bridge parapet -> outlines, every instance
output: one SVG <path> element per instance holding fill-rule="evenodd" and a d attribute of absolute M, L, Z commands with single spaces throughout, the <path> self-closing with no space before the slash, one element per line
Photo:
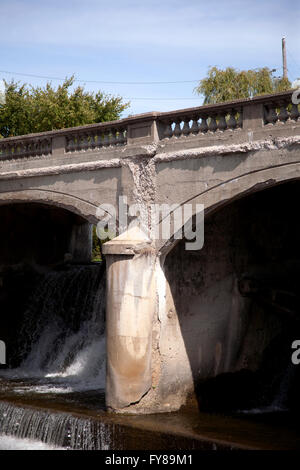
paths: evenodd
<path fill-rule="evenodd" d="M 292 91 L 277 94 L 257 96 L 251 99 L 245 99 L 161 113 L 155 112 L 138 115 L 116 121 L 108 122 L 3 139 L 0 140 L 0 160 L 16 160 L 26 157 L 39 157 L 60 156 L 74 154 L 97 154 L 109 150 L 117 151 L 122 148 L 160 143 L 165 148 L 174 143 L 178 147 L 190 147 L 197 136 L 201 141 L 201 145 L 212 145 L 218 140 L 234 142 L 236 137 L 239 142 L 249 140 L 249 132 L 256 132 L 256 136 L 251 135 L 251 140 L 259 139 L 270 134 L 270 128 L 274 131 L 274 136 L 281 135 L 284 128 L 284 136 L 294 135 L 295 127 L 300 125 L 299 106 L 291 102 Z"/>

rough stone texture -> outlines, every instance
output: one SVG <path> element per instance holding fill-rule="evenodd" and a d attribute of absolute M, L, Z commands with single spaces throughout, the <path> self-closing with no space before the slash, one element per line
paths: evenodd
<path fill-rule="evenodd" d="M 268 333 L 264 339 L 254 332 L 247 340 L 242 359 L 240 348 L 245 336 L 248 301 L 240 296 L 237 290 L 238 270 L 233 260 L 234 252 L 246 260 L 250 249 L 241 242 L 245 234 L 239 231 L 239 242 L 234 251 L 232 241 L 234 214 L 231 210 L 225 218 L 225 206 L 238 199 L 300 178 L 300 120 L 292 116 L 289 106 L 291 92 L 270 96 L 165 113 L 151 113 L 119 121 L 11 139 L 0 140 L 0 205 L 34 202 L 65 209 L 95 224 L 100 219 L 96 209 L 103 203 L 118 207 L 119 196 L 126 196 L 129 204 L 139 204 L 142 211 L 141 223 L 150 227 L 150 204 L 193 204 L 194 215 L 198 204 L 204 204 L 206 217 L 220 209 L 219 223 L 208 222 L 205 234 L 208 244 L 200 252 L 187 252 L 173 238 L 154 240 L 136 238 L 134 234 L 128 233 L 108 243 L 105 248 L 107 264 L 107 318 L 108 360 L 107 403 L 112 410 L 136 413 L 179 409 L 198 380 L 240 367 L 244 360 L 255 369 L 260 353 L 274 332 L 263 318 L 262 324 Z M 193 132 L 188 124 L 191 120 L 229 114 L 233 110 L 242 117 L 242 122 L 224 131 Z M 285 104 L 289 118 L 282 122 L 278 114 L 276 124 L 267 123 L 268 110 L 277 108 L 279 103 Z M 80 241 L 70 242 L 69 249 L 75 253 L 77 247 L 82 253 L 89 248 L 88 229 Z M 43 139 L 50 143 L 45 155 L 39 146 Z M 97 134 L 100 138 L 98 147 L 93 138 Z M 76 147 L 70 151 L 71 139 Z M 76 232 L 70 238 L 78 239 Z"/>
<path fill-rule="evenodd" d="M 286 201 L 299 198 L 299 184 L 291 183 L 240 200 L 207 218 L 205 228 L 205 245 L 201 251 L 185 251 L 183 242 L 177 244 L 167 257 L 164 264 L 165 280 L 162 275 L 159 288 L 165 304 L 161 314 L 160 351 L 162 358 L 161 375 L 157 392 L 160 397 L 160 408 L 167 402 L 174 410 L 184 403 L 188 393 L 193 391 L 198 382 L 225 373 L 238 371 L 244 368 L 255 371 L 261 366 L 264 354 L 271 342 L 291 320 L 287 315 L 280 315 L 273 309 L 241 296 L 238 287 L 238 282 L 245 273 L 269 281 L 271 285 L 296 292 L 300 266 L 300 255 L 299 244 L 300 228 L 299 221 L 295 220 L 293 208 L 286 205 Z M 289 349 L 281 354 L 289 354 Z"/>
<path fill-rule="evenodd" d="M 153 300 L 155 296 L 153 256 L 151 252 L 142 252 L 133 256 L 112 255 L 108 257 L 107 268 L 107 391 L 106 403 L 108 407 L 114 409 L 126 408 L 140 400 L 151 388 L 151 363 L 152 329 L 154 310 Z"/>

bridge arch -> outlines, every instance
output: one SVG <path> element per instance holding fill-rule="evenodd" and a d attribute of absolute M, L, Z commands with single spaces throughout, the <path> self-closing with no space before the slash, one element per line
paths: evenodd
<path fill-rule="evenodd" d="M 195 210 L 196 204 L 204 204 L 205 216 L 226 205 L 236 200 L 246 196 L 283 183 L 300 179 L 300 162 L 294 162 L 257 170 L 242 174 L 237 177 L 231 178 L 208 189 L 181 203 L 180 206 L 188 203 L 193 205 L 193 217 L 196 212 Z M 181 240 L 175 240 L 173 231 L 169 240 L 159 240 L 157 248 L 163 257 L 167 255 L 177 244 Z M 162 221 L 160 221 L 157 232 L 162 234 Z"/>
<path fill-rule="evenodd" d="M 97 214 L 98 205 L 86 200 L 73 195 L 55 191 L 40 189 L 27 189 L 25 190 L 21 190 L 0 192 L 0 206 L 2 205 L 22 203 L 40 203 L 64 209 L 74 213 L 85 219 L 92 224 L 96 224 L 100 220 Z M 114 214 L 108 214 L 111 216 Z"/>
<path fill-rule="evenodd" d="M 300 253 L 299 246 L 300 222 L 294 210 L 294 203 L 299 200 L 300 189 L 299 164 L 277 168 L 277 172 L 261 171 L 254 175 L 242 175 L 237 182 L 241 184 L 239 192 L 235 180 L 232 186 L 235 192 L 226 183 L 226 192 L 220 194 L 210 193 L 208 213 L 205 229 L 205 242 L 202 250 L 188 252 L 184 248 L 184 240 L 175 241 L 164 259 L 163 270 L 166 281 L 161 297 L 164 304 L 164 317 L 162 323 L 161 346 L 170 375 L 180 374 L 182 382 L 197 392 L 200 406 L 215 410 L 233 406 L 239 403 L 240 409 L 253 403 L 271 404 L 290 361 L 290 348 L 295 334 L 297 318 L 298 286 L 300 267 Z M 284 399 L 290 400 L 291 406 L 296 406 L 294 399 L 295 392 L 292 381 L 289 385 L 289 394 Z M 272 383 L 272 387 L 266 392 L 266 382 Z M 259 401 L 265 392 L 265 402 Z M 168 382 L 165 390 L 171 386 Z"/>

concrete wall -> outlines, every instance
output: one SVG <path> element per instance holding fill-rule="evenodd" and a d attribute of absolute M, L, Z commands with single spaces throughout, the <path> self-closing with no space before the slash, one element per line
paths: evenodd
<path fill-rule="evenodd" d="M 184 403 L 186 398 L 201 381 L 226 373 L 247 369 L 255 371 L 261 367 L 265 352 L 273 340 L 290 320 L 279 315 L 270 308 L 242 296 L 238 288 L 238 282 L 245 273 L 271 280 L 271 284 L 297 292 L 297 282 L 300 272 L 300 250 L 299 246 L 300 224 L 295 216 L 293 207 L 285 203 L 290 200 L 299 200 L 299 184 L 291 183 L 260 192 L 225 207 L 205 220 L 205 244 L 201 251 L 185 251 L 183 242 L 178 243 L 166 258 L 163 268 L 163 274 L 157 288 L 161 293 L 161 302 L 165 302 L 160 311 L 160 322 L 161 326 L 159 347 L 161 358 L 161 369 L 157 392 L 161 397 L 160 403 L 175 408 Z M 284 353 L 289 353 L 289 348 Z"/>
<path fill-rule="evenodd" d="M 255 369 L 263 349 L 273 333 L 263 313 L 255 313 L 256 319 L 249 328 L 249 301 L 238 294 L 237 281 L 244 269 L 255 262 L 251 254 L 252 242 L 248 240 L 248 229 L 236 222 L 240 219 L 247 220 L 244 209 L 237 206 L 225 209 L 224 205 L 237 199 L 285 182 L 300 179 L 299 118 L 291 113 L 279 118 L 275 125 L 265 119 L 265 111 L 278 106 L 270 96 L 263 105 L 260 98 L 244 103 L 242 124 L 232 129 L 217 129 L 203 133 L 182 132 L 165 139 L 166 126 L 180 123 L 194 117 L 194 109 L 161 116 L 155 114 L 134 118 L 126 131 L 126 145 L 106 141 L 99 149 L 92 148 L 93 136 L 89 139 L 88 129 L 81 129 L 85 142 L 82 149 L 70 150 L 70 139 L 76 137 L 76 129 L 48 134 L 52 141 L 50 154 L 42 155 L 33 153 L 27 157 L 26 136 L 22 155 L 18 155 L 18 137 L 14 152 L 2 153 L 0 204 L 34 202 L 60 208 L 80 216 L 88 223 L 98 223 L 97 208 L 103 203 L 118 208 L 118 196 L 127 196 L 128 203 L 140 203 L 143 222 L 149 222 L 151 203 L 184 204 L 190 202 L 204 204 L 208 216 L 205 233 L 205 248 L 199 252 L 185 252 L 182 243 L 176 244 L 172 238 L 147 241 L 130 237 L 108 242 L 106 251 L 108 270 L 108 385 L 108 403 L 112 409 L 132 412 L 167 411 L 177 409 L 183 403 L 197 381 L 246 366 Z M 80 259 L 77 249 L 86 256 L 80 238 L 88 233 L 88 225 L 69 230 L 69 224 L 67 250 Z M 258 254 L 276 250 L 271 220 Z M 135 366 L 133 342 L 145 353 L 139 367 Z M 139 286 L 147 274 L 151 279 L 151 288 L 148 294 Z M 231 112 L 231 105 L 217 107 L 213 114 Z M 129 364 L 133 365 L 130 376 L 123 372 Z M 263 220 L 269 220 L 268 208 L 263 210 Z M 259 113 L 248 114 L 252 104 Z M 278 220 L 275 207 L 271 219 Z M 12 141 L 8 140 L 1 147 L 10 146 Z M 265 332 L 259 340 L 257 330 Z M 252 223 L 258 217 L 252 214 Z M 151 270 L 148 265 L 150 252 Z M 212 213 L 221 208 L 221 213 Z"/>

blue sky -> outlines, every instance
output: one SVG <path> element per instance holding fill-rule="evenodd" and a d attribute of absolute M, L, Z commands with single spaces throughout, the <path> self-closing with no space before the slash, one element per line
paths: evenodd
<path fill-rule="evenodd" d="M 135 114 L 154 110 L 163 111 L 201 105 L 203 100 L 192 92 L 198 81 L 205 76 L 209 66 L 215 65 L 219 67 L 233 66 L 242 69 L 266 66 L 277 69 L 278 76 L 282 73 L 281 38 L 286 36 L 289 77 L 292 81 L 300 76 L 300 0 L 225 0 L 192 0 L 188 1 L 167 0 L 129 1 L 75 0 L 53 1 L 31 0 L 0 0 L 0 28 L 1 50 L 0 70 L 53 77 L 65 77 L 74 73 L 78 79 L 86 80 L 85 88 L 94 91 L 100 89 L 107 93 L 117 94 L 131 101 L 131 108 L 125 111 L 124 117 L 128 114 Z M 87 83 L 94 80 L 112 82 L 148 82 L 187 81 L 187 83 L 136 85 Z M 45 84 L 46 80 L 0 72 L 0 78 L 9 79 L 13 77 L 23 82 L 41 85 Z M 53 84 L 60 83 L 53 79 Z"/>

